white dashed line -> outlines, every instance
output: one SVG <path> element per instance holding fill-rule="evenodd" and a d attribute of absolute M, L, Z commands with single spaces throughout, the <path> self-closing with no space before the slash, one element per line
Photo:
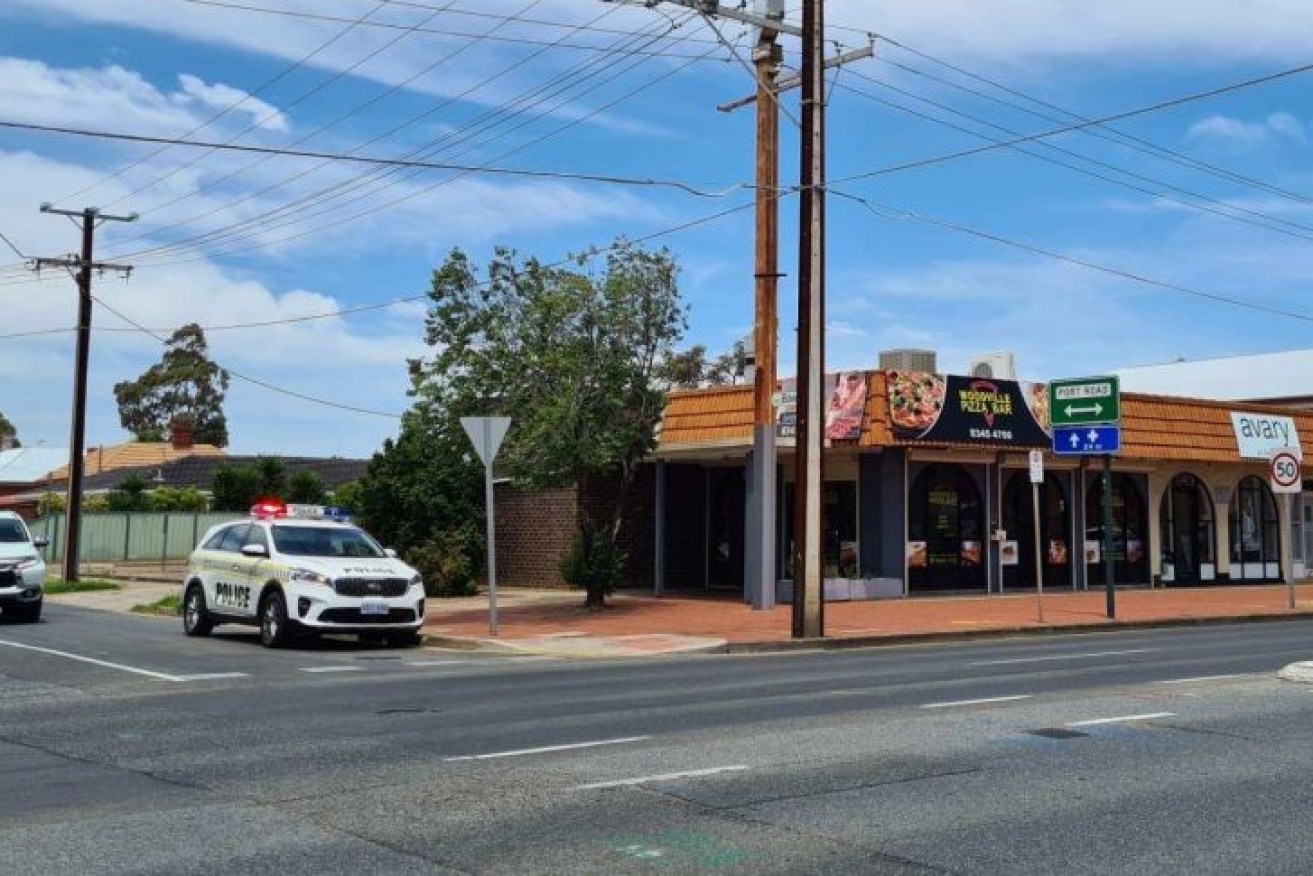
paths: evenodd
<path fill-rule="evenodd" d="M 1027 663 L 1102 657 L 1153 652 L 1160 650 L 1156 648 L 1146 648 L 1142 649 L 1130 649 L 1124 650 L 1043 656 L 970 662 L 968 666 L 989 666 Z"/>
<path fill-rule="evenodd" d="M 620 787 L 626 787 L 685 778 L 709 776 L 729 772 L 741 771 L 751 769 L 746 765 L 731 765 L 726 766 L 646 776 L 619 780 L 597 782 L 576 786 L 570 790 L 589 790 Z"/>
<path fill-rule="evenodd" d="M 531 755 L 630 743 L 648 740 L 651 736 L 635 736 L 621 738 L 532 748 L 473 755 L 456 756 L 444 758 L 446 762 L 478 760 Z"/>
<path fill-rule="evenodd" d="M 1080 727 L 1141 721 L 1163 718 L 1174 717 L 1176 713 L 1162 712 L 1141 714 L 1088 720 L 1068 723 L 1066 727 Z"/>
<path fill-rule="evenodd" d="M 248 673 L 238 672 L 227 672 L 225 673 L 207 673 L 178 676 L 176 680 L 181 681 L 193 681 L 212 680 L 242 678 L 249 677 Z"/>
<path fill-rule="evenodd" d="M 1022 700 L 1030 698 L 1034 695 L 1014 695 L 1008 696 L 964 700 L 922 704 L 919 708 L 926 709 L 935 709 L 1005 702 Z"/>
<path fill-rule="evenodd" d="M 436 660 L 434 661 L 405 661 L 402 665 L 409 667 L 426 667 L 456 665 L 466 665 L 474 661 L 462 660 Z"/>
<path fill-rule="evenodd" d="M 344 672 L 361 671 L 366 667 L 347 665 L 329 665 L 331 666 L 308 667 L 302 667 L 299 671 L 310 673 L 321 673 Z"/>
<path fill-rule="evenodd" d="M 1182 684 L 1196 682 L 1254 677 L 1252 674 L 1242 673 L 1235 674 L 1224 674 L 1200 676 L 1158 681 L 1157 684 Z"/>

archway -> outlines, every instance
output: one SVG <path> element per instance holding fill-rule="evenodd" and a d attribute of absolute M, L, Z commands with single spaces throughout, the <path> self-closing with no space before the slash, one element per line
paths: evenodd
<path fill-rule="evenodd" d="M 909 589 L 915 591 L 985 589 L 984 548 L 984 508 L 976 482 L 962 465 L 939 463 L 928 466 L 913 480 L 908 498 L 908 563 Z"/>
<path fill-rule="evenodd" d="M 1280 524 L 1275 500 L 1267 483 L 1255 476 L 1248 476 L 1241 480 L 1229 510 L 1229 523 L 1231 558 L 1231 578 L 1237 580 L 1277 580 L 1281 577 L 1280 566 Z"/>
<path fill-rule="evenodd" d="M 1215 578 L 1215 526 L 1212 500 L 1205 485 L 1194 475 L 1183 473 L 1173 478 L 1161 501 L 1159 519 L 1162 550 L 1162 580 L 1168 583 L 1194 583 Z"/>
<path fill-rule="evenodd" d="M 1008 537 L 1001 550 L 1003 587 L 1007 589 L 1020 587 L 1032 589 L 1035 585 L 1035 546 L 1032 490 L 1028 475 L 1025 471 L 1014 473 L 1003 490 L 1002 523 Z M 1053 474 L 1047 474 L 1040 492 L 1040 543 L 1044 560 L 1043 571 L 1045 586 L 1065 586 L 1071 582 L 1070 510 L 1060 482 Z"/>
<path fill-rule="evenodd" d="M 1147 510 L 1145 500 L 1130 475 L 1113 472 L 1111 486 L 1113 523 L 1111 530 L 1113 545 L 1112 555 L 1114 580 L 1118 583 L 1147 583 L 1149 578 L 1148 552 L 1145 547 Z M 1102 552 L 1104 548 L 1102 518 L 1102 484 L 1098 477 L 1089 484 L 1086 500 L 1087 581 L 1091 584 L 1103 584 L 1106 580 Z"/>

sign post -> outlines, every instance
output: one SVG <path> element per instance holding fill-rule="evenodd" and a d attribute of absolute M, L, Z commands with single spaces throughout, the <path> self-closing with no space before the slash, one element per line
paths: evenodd
<path fill-rule="evenodd" d="M 498 634 L 494 498 L 493 473 L 493 462 L 511 423 L 511 419 L 507 417 L 461 417 L 461 423 L 485 467 L 486 536 L 487 541 L 490 635 L 495 638 Z"/>
<path fill-rule="evenodd" d="M 1061 455 L 1099 455 L 1103 457 L 1102 476 L 1102 550 L 1105 567 L 1106 613 L 1108 618 L 1115 619 L 1115 597 L 1112 506 L 1111 459 L 1121 449 L 1119 380 L 1115 375 L 1089 378 L 1055 380 L 1049 383 L 1050 416 L 1053 429 L 1053 451 Z"/>
<path fill-rule="evenodd" d="M 1044 480 L 1044 467 L 1043 452 L 1039 450 L 1031 450 L 1029 454 L 1029 472 L 1032 489 L 1033 521 L 1035 549 L 1035 568 L 1037 596 L 1038 623 L 1044 623 L 1043 597 L 1043 554 L 1041 530 L 1040 487 Z"/>
<path fill-rule="evenodd" d="M 1282 573 L 1287 583 L 1288 608 L 1294 609 L 1296 604 L 1290 538 L 1293 509 L 1293 495 L 1302 491 L 1301 448 L 1292 446 L 1272 450 L 1270 456 L 1270 478 L 1272 491 L 1283 495 L 1285 527 L 1280 540 Z"/>

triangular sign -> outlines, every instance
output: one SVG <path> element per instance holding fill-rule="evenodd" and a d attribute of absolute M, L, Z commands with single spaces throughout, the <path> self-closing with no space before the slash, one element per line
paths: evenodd
<path fill-rule="evenodd" d="M 461 417 L 461 423 L 485 466 L 490 467 L 511 424 L 511 417 Z"/>

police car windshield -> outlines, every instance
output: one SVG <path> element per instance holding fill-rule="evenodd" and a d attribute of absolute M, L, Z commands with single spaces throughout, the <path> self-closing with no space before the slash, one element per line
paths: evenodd
<path fill-rule="evenodd" d="M 274 525 L 271 530 L 277 553 L 295 556 L 353 558 L 381 558 L 386 556 L 383 550 L 367 535 L 362 530 L 344 527 L 330 527 Z"/>
<path fill-rule="evenodd" d="M 28 540 L 25 530 L 19 522 L 12 519 L 0 520 L 0 543 L 22 543 Z"/>

